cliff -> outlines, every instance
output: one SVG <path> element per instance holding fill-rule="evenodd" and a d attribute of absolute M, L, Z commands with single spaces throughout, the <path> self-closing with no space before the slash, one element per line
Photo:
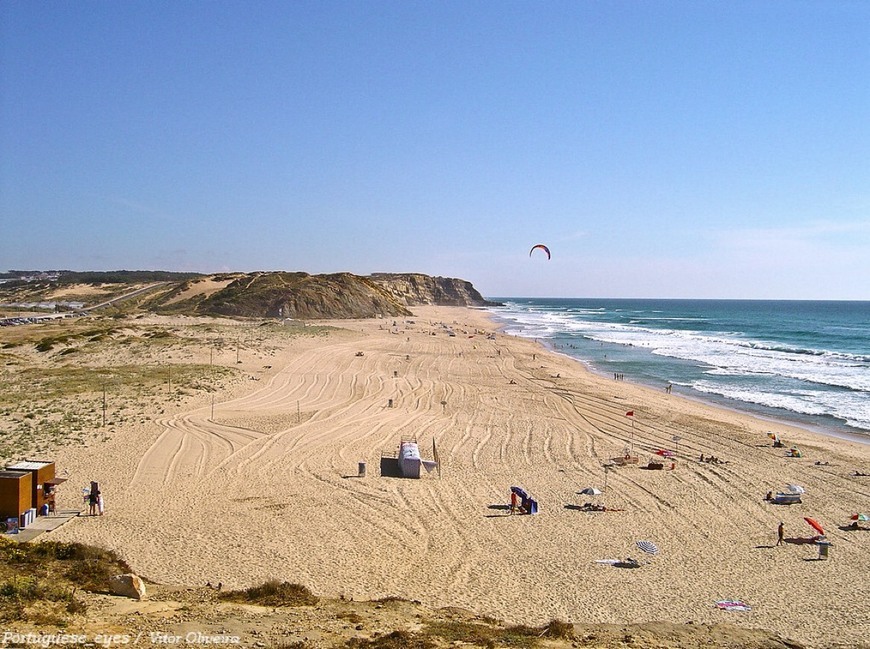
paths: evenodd
<path fill-rule="evenodd" d="M 198 279 L 173 288 L 164 299 L 159 298 L 149 306 L 159 311 L 184 312 L 211 315 L 308 319 L 343 319 L 408 316 L 411 312 L 407 308 L 418 305 L 473 306 L 495 305 L 483 298 L 470 282 L 461 279 L 436 277 L 413 273 L 403 274 L 375 274 L 368 277 L 345 273 L 310 275 L 306 273 L 264 272 L 220 277 L 222 284 L 215 277 Z M 212 289 L 205 292 L 201 287 L 210 282 Z"/>
<path fill-rule="evenodd" d="M 416 273 L 405 273 L 397 274 L 377 273 L 370 276 L 371 281 L 380 286 L 398 302 L 407 306 L 422 305 L 465 306 L 497 306 L 498 303 L 487 301 L 468 281 L 454 278 L 435 277 Z"/>

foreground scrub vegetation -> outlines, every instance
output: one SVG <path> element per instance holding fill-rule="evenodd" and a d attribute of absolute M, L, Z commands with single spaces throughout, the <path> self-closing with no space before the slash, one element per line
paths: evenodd
<path fill-rule="evenodd" d="M 0 622 L 29 622 L 40 625 L 66 626 L 78 615 L 86 613 L 87 604 L 80 591 L 108 592 L 110 577 L 130 571 L 129 567 L 114 552 L 77 543 L 44 542 L 40 543 L 20 543 L 0 537 Z"/>
<path fill-rule="evenodd" d="M 541 626 L 512 625 L 458 608 L 429 609 L 418 602 L 392 597 L 367 602 L 319 597 L 304 586 L 274 579 L 250 588 L 225 592 L 212 586 L 172 587 L 149 583 L 146 602 L 108 595 L 110 577 L 130 571 L 126 563 L 112 551 L 76 543 L 40 542 L 20 543 L 0 537 L 0 624 L 16 633 L 83 633 L 91 637 L 99 633 L 127 634 L 133 639 L 137 634 L 188 637 L 193 628 L 197 637 L 238 638 L 233 644 L 271 649 L 433 649 L 460 647 L 540 649 L 643 647 L 655 649 L 723 648 L 740 646 L 745 649 L 797 649 L 801 646 L 759 631 L 741 629 L 726 624 L 713 626 L 660 623 L 626 625 L 576 624 L 555 620 Z"/>

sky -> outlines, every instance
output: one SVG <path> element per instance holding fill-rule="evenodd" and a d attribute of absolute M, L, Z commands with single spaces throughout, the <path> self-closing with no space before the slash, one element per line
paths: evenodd
<path fill-rule="evenodd" d="M 414 272 L 469 280 L 487 297 L 609 297 L 789 299 L 870 299 L 870 3 L 862 1 L 643 1 L 380 0 L 40 2 L 0 1 L 0 269 L 229 271 Z M 529 249 L 540 242 L 550 247 L 552 259 Z"/>

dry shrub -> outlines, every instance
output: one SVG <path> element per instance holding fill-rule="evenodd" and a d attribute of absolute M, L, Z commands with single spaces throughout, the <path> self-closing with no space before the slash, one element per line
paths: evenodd
<path fill-rule="evenodd" d="M 348 649 L 433 649 L 437 646 L 432 640 L 426 637 L 405 631 L 398 630 L 388 634 L 377 638 L 369 639 L 353 638 L 347 641 L 345 645 Z"/>
<path fill-rule="evenodd" d="M 568 640 L 571 640 L 575 637 L 573 624 L 554 619 L 553 619 L 543 628 L 540 634 L 542 637 L 557 638 Z"/>
<path fill-rule="evenodd" d="M 265 582 L 261 585 L 252 587 L 241 591 L 230 591 L 221 594 L 221 598 L 229 601 L 244 602 L 267 606 L 286 606 L 290 607 L 301 606 L 314 606 L 319 600 L 307 587 L 297 584 L 293 584 L 272 579 Z"/>

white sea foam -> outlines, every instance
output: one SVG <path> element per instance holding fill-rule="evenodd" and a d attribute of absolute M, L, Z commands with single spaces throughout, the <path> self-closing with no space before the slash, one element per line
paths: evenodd
<path fill-rule="evenodd" d="M 812 416 L 831 416 L 847 422 L 851 426 L 870 430 L 870 355 L 851 351 L 816 349 L 774 340 L 754 339 L 739 331 L 702 331 L 710 323 L 710 318 L 643 314 L 627 322 L 615 322 L 602 319 L 619 311 L 621 319 L 636 312 L 631 310 L 612 309 L 606 314 L 603 309 L 552 309 L 548 306 L 510 305 L 509 310 L 499 315 L 513 322 L 506 327 L 507 333 L 534 338 L 548 338 L 577 335 L 592 341 L 637 349 L 655 356 L 688 361 L 701 369 L 707 378 L 687 382 L 691 388 L 700 392 Z M 697 322 L 699 329 L 692 330 L 693 322 Z"/>
<path fill-rule="evenodd" d="M 703 381 L 697 381 L 688 386 L 699 392 L 721 396 L 727 398 L 768 407 L 788 410 L 802 415 L 819 416 L 828 416 L 843 420 L 848 426 L 870 430 L 870 403 L 865 399 L 860 398 L 859 393 L 851 396 L 840 393 L 836 394 L 813 391 L 798 391 L 789 393 L 779 392 L 769 392 L 743 387 L 738 387 Z"/>
<path fill-rule="evenodd" d="M 548 312 L 523 314 L 518 320 L 518 326 L 508 328 L 509 332 L 528 337 L 548 337 L 563 333 L 581 333 L 592 340 L 647 349 L 653 354 L 691 361 L 710 367 L 709 371 L 725 375 L 766 374 L 855 390 L 870 391 L 870 367 L 866 358 L 858 355 L 829 352 L 822 350 L 799 350 L 767 341 L 748 341 L 741 338 L 670 329 L 652 329 L 640 326 L 577 320 L 568 314 Z"/>

